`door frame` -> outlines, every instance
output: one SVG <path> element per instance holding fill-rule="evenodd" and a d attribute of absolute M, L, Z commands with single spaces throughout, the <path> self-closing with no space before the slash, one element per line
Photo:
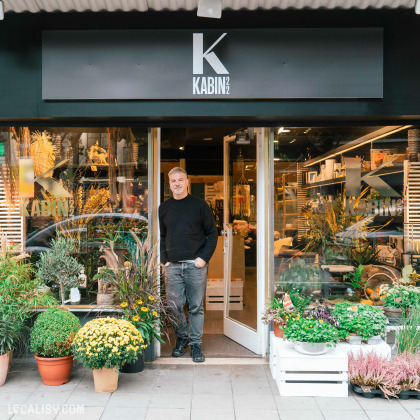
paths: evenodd
<path fill-rule="evenodd" d="M 257 353 L 264 357 L 268 356 L 268 344 L 269 331 L 267 326 L 263 324 L 261 318 L 267 298 L 271 296 L 270 286 L 273 273 L 273 231 L 274 193 L 273 189 L 274 171 L 274 142 L 274 128 L 255 127 L 257 138 L 257 226 L 261 227 L 257 236 L 257 332 L 258 336 Z M 161 189 L 160 174 L 161 164 L 160 160 L 161 140 L 161 127 L 154 127 L 149 129 L 149 183 L 151 187 L 149 191 L 149 220 L 151 225 L 150 232 L 154 243 L 158 243 L 160 236 L 160 232 L 158 220 L 158 208 L 161 203 Z M 160 343 L 155 339 L 155 357 L 160 357 Z M 160 256 L 158 251 L 158 262 L 160 262 Z"/>
<path fill-rule="evenodd" d="M 256 140 L 257 188 L 257 314 L 257 332 L 252 330 L 246 326 L 227 317 L 229 289 L 228 278 L 230 271 L 232 229 L 230 225 L 226 226 L 225 224 L 228 219 L 228 206 L 224 206 L 225 256 L 224 334 L 248 348 L 257 354 L 267 357 L 268 347 L 268 327 L 262 323 L 261 318 L 267 299 L 270 295 L 270 287 L 273 270 L 273 205 L 274 201 L 273 180 L 273 149 L 274 129 L 260 127 L 255 129 Z M 227 200 L 229 189 L 229 169 L 228 148 L 229 142 L 234 140 L 227 137 L 224 140 L 224 196 Z"/>

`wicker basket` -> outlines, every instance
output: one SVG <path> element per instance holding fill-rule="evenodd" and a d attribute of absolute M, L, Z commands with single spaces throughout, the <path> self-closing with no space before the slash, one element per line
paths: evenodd
<path fill-rule="evenodd" d="M 368 278 L 364 288 L 364 293 L 367 299 L 371 299 L 371 298 L 367 292 L 367 288 L 369 288 L 376 291 L 377 288 L 384 284 L 390 285 L 391 286 L 392 285 L 394 281 L 392 277 L 388 274 L 384 272 L 380 272 L 375 274 L 374 274 Z"/>

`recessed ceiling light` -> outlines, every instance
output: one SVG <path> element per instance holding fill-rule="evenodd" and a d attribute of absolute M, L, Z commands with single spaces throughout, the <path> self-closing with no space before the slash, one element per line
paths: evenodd
<path fill-rule="evenodd" d="M 290 130 L 283 128 L 285 127 L 280 127 L 277 132 L 277 134 L 283 133 L 290 132 Z"/>
<path fill-rule="evenodd" d="M 180 146 L 179 149 L 180 150 L 184 150 L 184 146 Z"/>
<path fill-rule="evenodd" d="M 205 141 L 210 141 L 214 139 L 210 137 L 206 137 L 202 139 Z"/>

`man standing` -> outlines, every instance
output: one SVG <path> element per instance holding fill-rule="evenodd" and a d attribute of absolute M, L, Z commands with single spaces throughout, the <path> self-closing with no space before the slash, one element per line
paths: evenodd
<path fill-rule="evenodd" d="M 170 305 L 172 314 L 176 320 L 174 327 L 177 339 L 175 347 L 172 352 L 172 357 L 181 357 L 188 346 L 188 336 L 187 321 L 183 310 L 186 300 L 188 300 L 189 333 L 192 361 L 197 362 L 203 362 L 205 358 L 201 350 L 204 318 L 204 311 L 203 302 L 206 292 L 208 263 L 216 248 L 218 235 L 212 212 L 205 201 L 188 194 L 188 180 L 186 171 L 179 167 L 175 167 L 168 173 L 170 186 L 173 197 L 160 205 L 159 210 L 160 234 L 160 256 L 166 279 L 166 291 Z"/>

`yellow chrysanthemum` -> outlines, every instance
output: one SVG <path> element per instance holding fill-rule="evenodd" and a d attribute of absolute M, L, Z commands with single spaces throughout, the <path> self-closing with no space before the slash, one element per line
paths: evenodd
<path fill-rule="evenodd" d="M 143 312 L 147 312 L 150 310 L 146 307 L 141 307 L 141 311 Z"/>
<path fill-rule="evenodd" d="M 154 301 L 156 299 L 154 297 L 150 296 L 148 296 L 148 298 L 150 301 Z"/>
<path fill-rule="evenodd" d="M 128 303 L 127 302 L 123 302 L 120 304 L 121 308 L 124 308 L 128 307 Z"/>
<path fill-rule="evenodd" d="M 132 320 L 135 322 L 139 321 L 139 319 L 140 319 L 138 315 L 136 315 L 132 317 Z"/>
<path fill-rule="evenodd" d="M 155 311 L 152 312 L 153 316 L 158 317 L 158 313 Z"/>
<path fill-rule="evenodd" d="M 143 301 L 139 299 L 139 300 L 136 301 L 138 305 L 142 305 L 143 303 Z"/>

